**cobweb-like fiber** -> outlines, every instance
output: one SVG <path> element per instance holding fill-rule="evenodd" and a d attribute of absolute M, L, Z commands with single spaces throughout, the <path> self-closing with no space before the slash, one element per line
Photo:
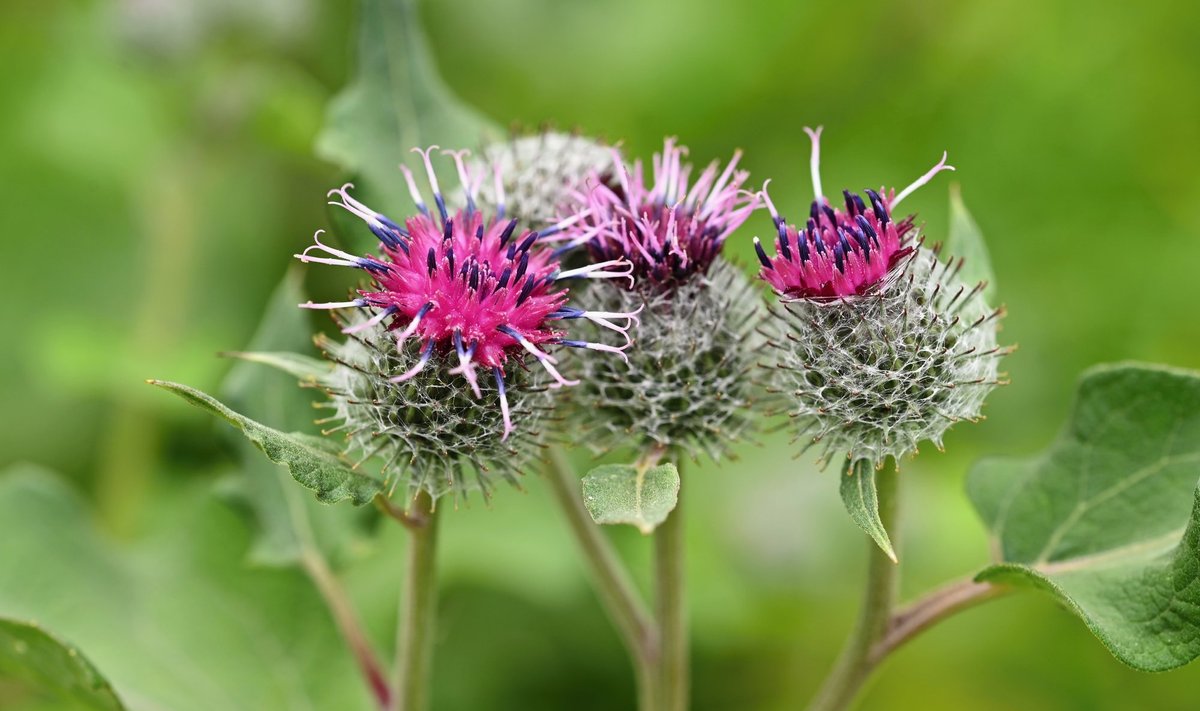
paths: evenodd
<path fill-rule="evenodd" d="M 897 460 L 916 451 L 920 441 L 929 440 L 940 448 L 943 434 L 956 421 L 978 419 L 985 396 L 998 384 L 998 360 L 1009 351 L 997 346 L 996 333 L 1001 310 L 993 310 L 982 300 L 982 285 L 964 285 L 956 274 L 961 262 L 942 263 L 935 251 L 920 246 L 877 290 L 864 295 L 825 300 L 801 299 L 785 302 L 771 328 L 771 341 L 778 369 L 777 388 L 805 449 L 819 444 L 823 462 L 833 453 L 882 465 L 888 456 Z"/>
<path fill-rule="evenodd" d="M 450 493 L 455 498 L 475 490 L 487 497 L 498 480 L 516 485 L 524 468 L 539 451 L 544 440 L 541 430 L 551 413 L 552 397 L 541 369 L 511 368 L 506 375 L 507 394 L 513 418 L 520 425 L 504 440 L 504 422 L 500 409 L 495 404 L 499 396 L 494 379 L 480 378 L 481 397 L 476 397 L 451 370 L 458 360 L 454 353 L 438 353 L 432 357 L 447 360 L 445 367 L 426 368 L 406 382 L 390 382 L 396 373 L 408 371 L 420 357 L 420 345 L 414 338 L 398 349 L 392 336 L 378 326 L 337 343 L 323 338 L 319 344 L 336 366 L 326 382 L 334 430 L 345 432 L 347 455 L 358 461 L 377 459 L 388 482 L 411 498 L 422 489 L 435 499 Z M 363 317 L 351 316 L 357 323 Z"/>
<path fill-rule="evenodd" d="M 764 314 L 761 297 L 740 270 L 718 257 L 706 275 L 698 275 L 673 291 L 629 290 L 596 284 L 580 300 L 593 310 L 632 311 L 645 304 L 639 327 L 632 334 L 636 342 L 628 351 L 629 365 L 614 359 L 580 358 L 582 384 L 570 393 L 585 433 L 582 439 L 599 451 L 646 442 L 678 448 L 694 457 L 703 452 L 718 460 L 750 425 L 749 407 L 754 389 L 751 374 L 759 338 L 756 329 Z"/>

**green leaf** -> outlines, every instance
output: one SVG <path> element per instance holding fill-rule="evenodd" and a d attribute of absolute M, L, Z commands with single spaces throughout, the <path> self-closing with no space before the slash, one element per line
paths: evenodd
<path fill-rule="evenodd" d="M 294 268 L 288 272 L 270 300 L 250 347 L 254 352 L 228 354 L 239 359 L 220 387 L 221 399 L 253 419 L 281 426 L 290 431 L 314 431 L 312 402 L 317 391 L 298 385 L 297 379 L 308 385 L 324 380 L 332 364 L 305 354 L 313 352 L 310 324 L 305 311 L 297 306 L 306 299 L 301 288 L 301 272 Z M 248 556 L 253 563 L 267 565 L 294 565 L 301 562 L 309 549 L 315 548 L 336 562 L 357 552 L 365 535 L 364 512 L 352 508 L 324 506 L 297 486 L 286 468 L 263 457 L 252 442 L 229 431 L 229 437 L 237 449 L 240 471 L 221 482 L 223 493 L 250 512 L 260 532 Z"/>
<path fill-rule="evenodd" d="M 333 369 L 333 364 L 327 361 L 296 353 L 251 350 L 242 352 L 230 352 L 223 355 L 245 362 L 265 365 L 294 377 L 303 385 L 309 386 L 321 384 Z M 268 308 L 268 320 L 273 310 Z M 264 327 L 269 322 L 264 319 Z"/>
<path fill-rule="evenodd" d="M 843 502 L 852 520 L 875 541 L 878 546 L 894 563 L 897 559 L 887 531 L 880 517 L 874 470 L 869 461 L 858 460 L 851 464 L 848 460 L 841 476 L 840 492 Z"/>
<path fill-rule="evenodd" d="M 996 293 L 995 279 L 989 255 L 983 235 L 978 225 L 963 203 L 959 184 L 953 183 L 950 188 L 950 220 L 949 233 L 942 252 L 948 258 L 963 258 L 963 266 L 960 272 L 960 277 L 964 283 L 972 286 L 980 282 L 987 282 L 981 294 L 989 304 L 993 303 Z"/>
<path fill-rule="evenodd" d="M 968 494 L 990 531 L 998 563 L 980 572 L 979 580 L 1028 585 L 1049 591 L 1073 611 L 1118 659 L 1139 670 L 1158 671 L 1179 667 L 1200 656 L 1200 466 L 1200 374 L 1161 367 L 1125 364 L 1094 368 L 1084 375 L 1066 428 L 1044 453 L 1034 458 L 985 460 L 973 468 L 968 479 Z"/>
<path fill-rule="evenodd" d="M 415 0 L 362 0 L 360 6 L 357 77 L 330 104 L 325 127 L 317 141 L 317 153 L 357 176 L 376 210 L 404 214 L 410 209 L 397 167 L 403 161 L 416 169 L 420 165 L 410 149 L 437 144 L 449 149 L 479 146 L 486 134 L 500 135 L 483 116 L 453 95 L 439 76 L 419 20 Z"/>
<path fill-rule="evenodd" d="M 0 560 L 17 574 L 0 575 L 0 612 L 13 619 L 33 619 L 82 648 L 132 709 L 184 711 L 260 711 L 264 709 L 370 709 L 373 705 L 351 654 L 347 651 L 317 592 L 299 570 L 247 568 L 244 554 L 251 538 L 243 522 L 200 481 L 189 482 L 159 497 L 142 536 L 117 542 L 96 526 L 92 511 L 59 477 L 45 470 L 27 465 L 0 472 Z"/>
<path fill-rule="evenodd" d="M 70 700 L 84 708 L 100 711 L 122 711 L 126 708 L 103 675 L 74 647 L 58 639 L 35 624 L 0 618 L 0 678 L 19 680 L 37 689 L 47 691 L 61 698 Z"/>
<path fill-rule="evenodd" d="M 679 473 L 674 464 L 668 463 L 648 468 L 619 464 L 602 465 L 591 470 L 582 479 L 583 501 L 594 522 L 601 524 L 632 524 L 644 534 L 649 534 L 664 521 L 677 504 L 680 485 Z"/>
<path fill-rule="evenodd" d="M 357 471 L 343 462 L 337 454 L 337 446 L 329 440 L 300 433 L 287 434 L 263 425 L 232 410 L 207 394 L 184 385 L 150 379 L 149 383 L 175 393 L 192 404 L 220 417 L 241 430 L 271 461 L 285 465 L 298 482 L 315 492 L 318 499 L 326 503 L 333 503 L 347 499 L 358 505 L 370 502 L 375 495 L 385 489 L 382 481 Z"/>

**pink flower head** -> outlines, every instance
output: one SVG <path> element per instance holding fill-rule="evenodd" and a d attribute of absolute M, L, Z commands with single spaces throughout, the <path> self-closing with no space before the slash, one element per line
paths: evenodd
<path fill-rule="evenodd" d="M 736 170 L 740 150 L 718 176 L 719 163 L 714 161 L 689 185 L 692 166 L 681 161 L 687 150 L 668 137 L 661 154 L 655 154 L 653 161 L 653 186 L 646 186 L 642 161 L 634 163 L 632 176 L 614 148 L 615 186 L 598 181 L 586 194 L 577 195 L 585 218 L 567 228 L 568 247 L 586 243 L 593 257 L 599 260 L 625 259 L 633 264 L 633 274 L 638 281 L 662 288 L 668 288 L 685 282 L 694 275 L 705 274 L 728 236 L 745 221 L 758 204 L 758 196 L 740 189 L 749 173 Z"/>
<path fill-rule="evenodd" d="M 815 197 L 805 227 L 797 229 L 780 216 L 764 187 L 761 194 L 777 227 L 776 256 L 768 257 L 758 238 L 754 238 L 755 248 L 762 266 L 761 276 L 781 294 L 789 297 L 812 299 L 834 299 L 866 293 L 878 284 L 916 248 L 912 239 L 913 223 L 911 216 L 896 221 L 891 214 L 900 202 L 942 170 L 955 170 L 946 163 L 946 153 L 937 165 L 897 195 L 894 190 L 865 190 L 870 206 L 859 195 L 843 190 L 845 212 L 833 208 L 822 192 L 819 170 L 819 140 L 822 128 L 813 129 L 805 128 L 812 141 L 811 171 Z"/>
<path fill-rule="evenodd" d="M 328 193 L 338 199 L 332 202 L 362 219 L 381 242 L 381 256 L 357 256 L 320 243 L 318 231 L 315 244 L 296 256 L 302 261 L 362 268 L 373 281 L 374 290 L 358 290 L 359 297 L 350 301 L 300 305 L 306 308 L 362 308 L 376 310 L 371 318 L 343 330 L 349 334 L 383 323 L 394 333 L 398 349 L 411 337 L 421 344 L 416 365 L 391 379 L 400 383 L 417 375 L 433 360 L 451 365 L 450 373 L 463 375 L 477 398 L 481 394 L 474 369 L 479 365 L 491 370 L 496 382 L 507 436 L 512 430 L 503 375 L 510 360 L 522 360 L 527 353 L 536 359 L 556 381 L 553 387 L 577 384 L 558 373 L 555 358 L 543 348 L 550 344 L 622 353 L 630 342 L 626 333 L 637 314 L 594 313 L 566 306 L 568 291 L 561 283 L 576 278 L 630 278 L 629 262 L 614 260 L 563 271 L 554 252 L 542 243 L 543 238 L 562 229 L 563 223 L 541 230 L 516 232 L 517 219 L 504 220 L 504 199 L 498 170 L 494 176 L 498 205 L 496 216 L 485 216 L 476 206 L 475 198 L 483 176 L 469 177 L 463 159 L 467 152 L 448 152 L 454 159 L 467 201 L 466 208 L 449 215 L 429 158 L 435 146 L 421 153 L 438 214 L 431 214 L 408 168 L 400 166 L 418 212 L 400 225 L 349 196 L 349 184 Z M 584 318 L 626 335 L 626 344 L 619 347 L 564 338 L 558 321 Z"/>

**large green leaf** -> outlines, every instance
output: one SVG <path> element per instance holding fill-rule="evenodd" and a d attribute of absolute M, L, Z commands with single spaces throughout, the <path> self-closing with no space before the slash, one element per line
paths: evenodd
<path fill-rule="evenodd" d="M 1155 672 L 1181 666 L 1200 656 L 1200 493 L 1200 374 L 1152 366 L 1120 365 L 1095 368 L 1084 375 L 1067 428 L 1042 456 L 1023 460 L 987 460 L 974 467 L 968 480 L 968 494 L 990 530 L 998 562 L 980 573 L 979 580 L 1026 584 L 1048 590 L 1075 612 L 1118 659 L 1136 668 Z"/>
<path fill-rule="evenodd" d="M 582 479 L 583 502 L 593 520 L 600 524 L 632 524 L 644 534 L 649 534 L 664 521 L 677 504 L 680 485 L 679 472 L 674 464 L 668 463 L 648 468 L 624 464 L 603 465 L 592 469 Z"/>
<path fill-rule="evenodd" d="M 12 618 L 33 620 L 78 645 L 104 673 L 129 708 L 139 711 L 259 711 L 263 709 L 371 709 L 371 699 L 316 592 L 299 571 L 245 567 L 248 532 L 233 511 L 212 496 L 206 482 L 196 482 L 158 500 L 144 535 L 130 542 L 115 542 L 95 525 L 91 510 L 57 476 L 36 467 L 22 466 L 0 473 L 0 557 L 8 573 L 0 577 L 0 613 Z"/>
<path fill-rule="evenodd" d="M 78 649 L 58 639 L 36 624 L 0 618 L 0 679 L 15 679 L 73 702 L 84 708 L 100 711 L 122 711 L 126 709 L 106 679 Z"/>
<path fill-rule="evenodd" d="M 996 293 L 996 285 L 988 250 L 980 228 L 963 203 L 960 186 L 955 182 L 950 189 L 950 218 L 949 233 L 944 245 L 943 253 L 948 258 L 962 258 L 964 262 L 959 276 L 964 283 L 972 286 L 980 282 L 987 282 L 981 294 L 990 305 L 993 301 Z"/>
<path fill-rule="evenodd" d="M 410 149 L 438 144 L 445 148 L 478 147 L 487 134 L 499 134 L 483 116 L 453 95 L 438 75 L 433 56 L 421 28 L 415 0 L 362 0 L 360 6 L 357 77 L 330 105 L 325 128 L 317 140 L 318 155 L 337 163 L 356 176 L 373 206 L 396 217 L 412 210 L 397 167 L 403 161 L 418 167 Z"/>
<path fill-rule="evenodd" d="M 876 474 L 870 462 L 863 460 L 858 460 L 853 463 L 847 462 L 842 474 L 840 486 L 840 494 L 847 511 L 854 523 L 872 538 L 879 547 L 893 562 L 898 561 L 887 531 L 880 517 L 876 480 Z"/>
<path fill-rule="evenodd" d="M 293 431 L 313 432 L 315 390 L 301 387 L 297 380 L 316 381 L 329 371 L 331 363 L 308 356 L 313 347 L 307 313 L 297 305 L 304 301 L 299 269 L 290 270 L 271 299 L 250 348 L 257 352 L 234 354 L 241 359 L 231 370 L 220 389 L 222 399 L 248 417 Z M 329 507 L 304 494 L 285 468 L 265 458 L 248 439 L 231 435 L 237 446 L 240 471 L 223 482 L 223 490 L 253 514 L 260 533 L 249 555 L 252 562 L 270 565 L 297 564 L 312 546 L 336 559 L 343 558 L 356 546 L 363 531 L 363 512 L 346 507 Z"/>
<path fill-rule="evenodd" d="M 384 485 L 381 480 L 356 470 L 343 461 L 338 454 L 336 444 L 326 439 L 301 433 L 284 433 L 259 423 L 232 410 L 207 394 L 187 386 L 166 381 L 150 380 L 150 384 L 161 387 L 178 395 L 187 401 L 225 420 L 236 427 L 272 461 L 286 466 L 296 481 L 313 491 L 321 502 L 332 503 L 348 499 L 359 505 L 370 502 L 376 494 L 383 491 Z"/>

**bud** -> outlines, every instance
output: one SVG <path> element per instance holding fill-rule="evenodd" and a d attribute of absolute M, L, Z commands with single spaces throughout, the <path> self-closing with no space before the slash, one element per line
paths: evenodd
<path fill-rule="evenodd" d="M 922 246 L 911 216 L 896 221 L 891 214 L 902 199 L 942 170 L 953 170 L 942 161 L 897 196 L 894 191 L 866 191 L 866 199 L 844 190 L 845 211 L 833 208 L 821 192 L 819 173 L 819 129 L 809 132 L 813 142 L 812 172 L 816 197 L 803 228 L 788 224 L 762 192 L 776 227 L 775 255 L 769 257 L 756 237 L 755 246 L 762 264 L 761 276 L 782 296 L 783 308 L 770 328 L 778 373 L 778 390 L 807 447 L 822 444 L 821 460 L 828 461 L 830 453 L 846 452 L 851 461 L 866 460 L 878 465 L 916 452 L 919 442 L 930 439 L 940 450 L 943 433 L 956 421 L 978 419 L 985 396 L 998 384 L 998 359 L 1009 351 L 997 346 L 996 331 L 1003 310 L 992 310 L 982 298 L 984 284 L 966 285 L 957 276 L 963 262 L 940 262 L 936 251 Z"/>
<path fill-rule="evenodd" d="M 435 496 L 468 488 L 464 467 L 476 469 L 478 487 L 487 492 L 485 474 L 490 463 L 500 462 L 509 475 L 521 465 L 520 449 L 507 445 L 518 412 L 508 394 L 516 384 L 536 386 L 538 380 L 523 373 L 535 360 L 549 388 L 578 384 L 561 375 L 553 350 L 561 346 L 625 355 L 622 347 L 565 338 L 562 323 L 588 315 L 566 303 L 571 279 L 629 278 L 629 263 L 613 260 L 564 271 L 550 243 L 564 226 L 555 225 L 541 231 L 517 230 L 517 221 L 484 214 L 475 206 L 479 179 L 469 180 L 464 161 L 466 151 L 452 153 L 466 197 L 466 208 L 449 214 L 432 167 L 429 150 L 421 151 L 436 211 L 431 213 L 408 168 L 402 168 L 417 212 L 401 225 L 352 198 L 346 186 L 330 192 L 336 204 L 362 219 L 381 242 L 381 256 L 356 256 L 320 242 L 296 256 L 302 261 L 361 268 L 373 283 L 350 301 L 301 305 L 307 308 L 364 310 L 372 315 L 347 318 L 342 332 L 353 338 L 326 351 L 342 366 L 331 394 L 337 415 L 353 446 L 367 458 L 381 456 L 385 475 L 402 480 L 411 493 L 422 489 Z M 517 398 L 526 416 L 537 410 L 538 397 L 522 394 Z M 626 314 L 612 314 L 602 320 L 620 332 L 617 322 Z M 497 186 L 498 214 L 503 212 L 504 192 Z M 501 185 L 499 173 L 494 173 L 494 185 Z"/>
<path fill-rule="evenodd" d="M 488 174 L 496 169 L 500 171 L 507 212 L 524 226 L 534 228 L 545 226 L 558 219 L 567 205 L 572 202 L 573 193 L 582 188 L 585 180 L 594 175 L 602 179 L 612 174 L 613 154 L 611 149 L 592 139 L 572 134 L 556 132 L 545 132 L 535 135 L 514 138 L 506 142 L 494 144 L 485 149 L 479 169 Z M 495 207 L 497 194 L 493 186 L 484 184 L 480 198 L 484 207 Z"/>
<path fill-rule="evenodd" d="M 753 363 L 754 330 L 761 317 L 761 300 L 742 273 L 719 256 L 725 240 L 758 205 L 757 197 L 740 189 L 748 174 L 736 169 L 738 154 L 722 171 L 715 161 L 689 185 L 691 166 L 681 163 L 685 150 L 668 138 L 662 153 L 654 156 L 652 185 L 646 185 L 640 160 L 629 170 L 614 156 L 616 171 L 611 187 L 597 180 L 580 207 L 583 218 L 566 229 L 567 244 L 585 244 L 593 259 L 631 261 L 634 285 L 606 284 L 587 289 L 582 301 L 597 312 L 639 313 L 635 347 L 628 351 L 629 364 L 605 366 L 590 359 L 582 364 L 584 384 L 575 396 L 582 422 L 593 429 L 588 440 L 600 449 L 648 441 L 696 455 L 702 451 L 717 459 L 746 430 L 752 385 L 746 376 Z"/>

